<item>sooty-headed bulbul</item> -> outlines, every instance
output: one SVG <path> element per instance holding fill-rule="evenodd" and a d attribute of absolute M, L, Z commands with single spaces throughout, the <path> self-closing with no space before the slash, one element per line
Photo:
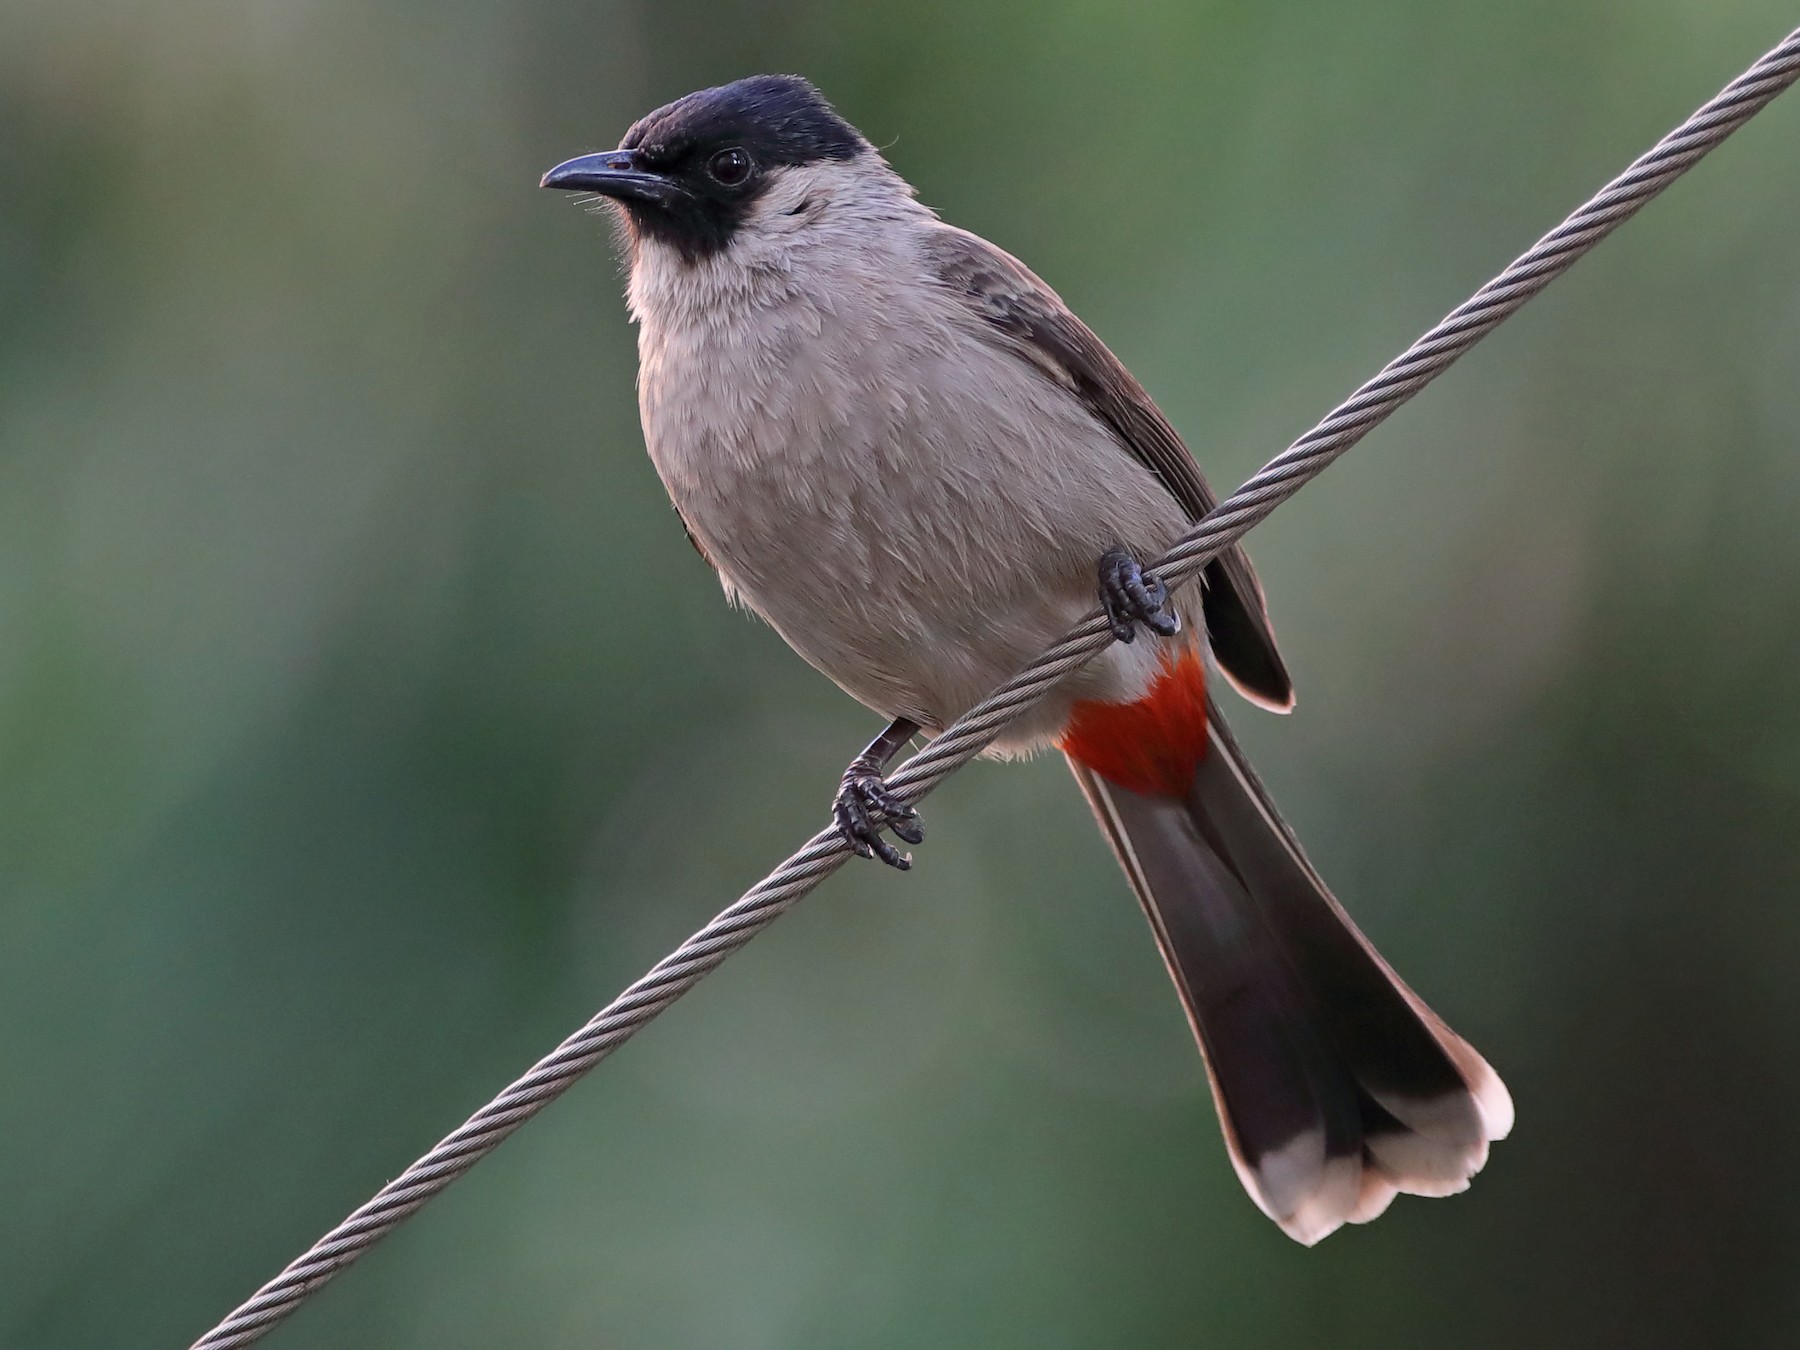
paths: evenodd
<path fill-rule="evenodd" d="M 802 79 L 766 75 L 691 94 L 640 119 L 614 151 L 572 158 L 544 175 L 543 186 L 597 193 L 615 212 L 629 267 L 628 305 L 639 327 L 641 421 L 650 455 L 689 535 L 734 600 L 761 615 L 802 657 L 891 724 L 845 771 L 832 810 L 857 853 L 909 865 L 880 828 L 917 845 L 923 826 L 884 786 L 882 771 L 909 737 L 938 732 L 1101 602 L 1119 641 L 1012 726 L 994 748 L 1001 754 L 1061 749 L 1145 911 L 1202 1051 L 1230 1155 L 1252 1199 L 1303 1244 L 1380 1214 L 1398 1192 L 1438 1197 L 1463 1190 L 1514 1119 L 1509 1093 L 1487 1063 L 1405 985 L 1357 929 L 1306 858 L 1226 728 L 1208 686 L 1208 661 L 1250 702 L 1285 712 L 1294 696 L 1248 557 L 1233 546 L 1173 595 L 1142 567 L 1215 503 L 1183 441 L 1140 384 L 1044 282 L 1004 250 L 938 219 L 874 147 Z"/>

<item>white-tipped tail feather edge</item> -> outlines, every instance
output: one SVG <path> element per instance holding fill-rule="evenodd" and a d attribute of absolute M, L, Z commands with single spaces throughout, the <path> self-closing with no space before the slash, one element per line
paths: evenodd
<path fill-rule="evenodd" d="M 1213 708 L 1211 743 L 1186 798 L 1141 795 L 1104 780 L 1076 763 L 1072 767 L 1147 914 L 1202 1051 L 1230 1155 L 1250 1198 L 1293 1239 L 1310 1246 L 1346 1223 L 1365 1223 L 1383 1213 L 1397 1193 L 1444 1197 L 1462 1191 L 1486 1162 L 1490 1143 L 1510 1132 L 1514 1112 L 1508 1091 L 1490 1066 L 1404 984 L 1357 929 L 1306 860 Z"/>

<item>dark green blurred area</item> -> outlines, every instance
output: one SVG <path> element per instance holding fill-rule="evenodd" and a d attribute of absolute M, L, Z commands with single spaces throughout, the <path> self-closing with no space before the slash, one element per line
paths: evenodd
<path fill-rule="evenodd" d="M 632 342 L 605 223 L 534 187 L 539 172 L 688 89 L 768 69 L 809 73 L 946 215 L 1026 257 L 1146 380 L 1222 488 L 1237 482 L 1793 25 L 1782 3 L 1265 4 L 1057 0 L 675 3 L 9 0 L 0 37 L 0 1346 L 184 1345 L 820 825 L 837 770 L 878 724 L 725 602 L 671 515 L 638 441 Z M 1196 1054 L 1141 919 L 1060 764 L 976 765 L 930 802 L 931 838 L 910 876 L 850 868 L 305 1309 L 271 1344 L 394 1347 L 1790 1346 L 1800 1339 L 1800 699 L 1800 96 L 1790 94 L 1253 537 L 1302 698 L 1293 719 L 1235 718 L 1324 873 L 1396 965 L 1508 1078 L 1520 1123 L 1466 1197 L 1399 1201 L 1384 1220 L 1302 1251 L 1254 1211 L 1226 1164 Z"/>

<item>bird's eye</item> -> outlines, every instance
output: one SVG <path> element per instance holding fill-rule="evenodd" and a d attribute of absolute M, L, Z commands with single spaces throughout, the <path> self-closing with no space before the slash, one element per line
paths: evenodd
<path fill-rule="evenodd" d="M 734 147 L 716 152 L 707 163 L 707 172 L 715 181 L 724 186 L 731 187 L 742 185 L 749 177 L 753 166 L 751 158 L 743 149 Z"/>

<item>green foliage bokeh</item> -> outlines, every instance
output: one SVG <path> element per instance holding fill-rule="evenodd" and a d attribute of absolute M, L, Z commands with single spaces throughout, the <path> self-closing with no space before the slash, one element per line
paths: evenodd
<path fill-rule="evenodd" d="M 458 0 L 442 5 L 336 0 L 10 0 L 0 34 L 0 1346 L 184 1345 L 819 825 L 837 771 L 877 723 L 724 602 L 669 511 L 638 442 L 630 333 L 606 225 L 534 187 L 539 172 L 686 90 L 764 69 L 810 74 L 946 215 L 1019 253 L 1063 292 L 1154 391 L 1222 489 L 1232 486 L 1784 32 L 1793 10 L 1765 0 L 1489 4 L 1043 0 Z M 1400 969 L 1508 1078 L 1520 1124 L 1466 1197 L 1417 1202 L 1303 1252 L 1253 1210 L 1224 1160 L 1198 1061 L 1141 919 L 1059 764 L 976 765 L 934 798 L 917 870 L 848 869 L 278 1332 L 281 1347 L 766 1347 L 1790 1346 L 1799 1335 L 1800 863 L 1791 846 L 1800 809 L 1800 96 L 1791 94 L 1252 537 L 1302 698 L 1292 719 L 1235 718 L 1325 875 Z"/>

